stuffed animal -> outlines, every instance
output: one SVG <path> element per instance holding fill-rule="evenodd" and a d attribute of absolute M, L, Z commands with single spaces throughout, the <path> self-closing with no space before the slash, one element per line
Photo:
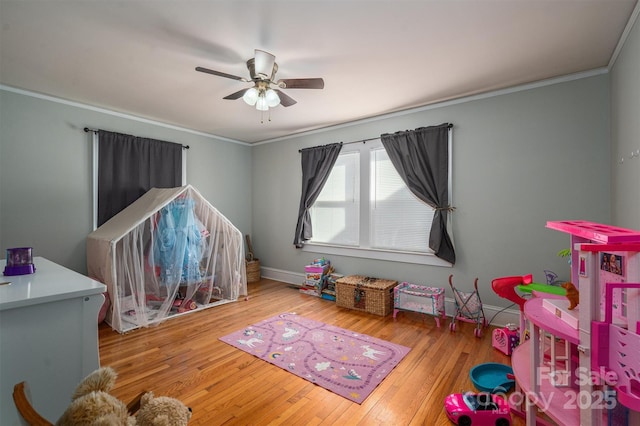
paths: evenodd
<path fill-rule="evenodd" d="M 569 310 L 573 310 L 579 303 L 579 292 L 573 283 L 569 282 L 565 282 L 562 286 L 566 291 L 566 296 L 570 303 Z"/>
<path fill-rule="evenodd" d="M 114 387 L 117 374 L 111 367 L 102 367 L 89 375 L 78 385 L 72 397 L 72 402 L 57 422 L 55 426 L 111 426 L 115 425 L 124 426 L 186 426 L 191 417 L 191 410 L 178 400 L 168 397 L 159 397 L 155 398 L 152 392 L 145 393 L 140 400 L 140 408 L 136 416 L 132 416 L 128 411 L 126 404 L 108 393 Z"/>
<path fill-rule="evenodd" d="M 135 425 L 135 418 L 129 416 L 126 404 L 108 393 L 114 387 L 117 376 L 116 372 L 110 367 L 103 367 L 88 375 L 78 386 L 73 394 L 71 403 L 57 422 L 55 426 L 63 426 L 122 425 L 131 426 Z"/>
<path fill-rule="evenodd" d="M 154 397 L 153 392 L 147 392 L 142 397 L 140 404 L 140 408 L 136 416 L 137 426 L 183 426 L 188 424 L 192 414 L 190 408 L 186 407 L 183 403 L 176 399 L 164 396 Z"/>

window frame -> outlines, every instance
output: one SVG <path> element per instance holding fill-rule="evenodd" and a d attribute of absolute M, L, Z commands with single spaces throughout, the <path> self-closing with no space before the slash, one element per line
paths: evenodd
<path fill-rule="evenodd" d="M 360 151 L 360 244 L 367 247 L 350 247 L 318 242 L 311 240 L 306 242 L 302 249 L 303 251 L 328 255 L 333 255 L 416 264 L 447 267 L 453 267 L 450 263 L 437 257 L 432 253 L 426 253 L 408 252 L 396 250 L 369 248 L 370 234 L 369 230 L 370 220 L 370 166 L 371 160 L 369 154 L 363 155 L 363 151 L 371 152 L 372 149 L 382 145 L 380 138 L 376 138 L 361 142 L 343 145 L 342 149 L 340 154 L 353 151 Z M 452 204 L 452 132 L 449 132 L 448 139 L 448 189 L 449 203 Z M 453 240 L 451 215 L 448 215 L 448 225 L 451 237 Z"/>

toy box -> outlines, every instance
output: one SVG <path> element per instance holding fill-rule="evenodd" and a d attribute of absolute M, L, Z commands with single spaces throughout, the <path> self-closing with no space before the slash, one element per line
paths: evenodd
<path fill-rule="evenodd" d="M 331 266 L 329 261 L 323 258 L 319 259 L 314 259 L 313 263 L 305 266 L 305 279 L 300 290 L 301 293 L 321 297 L 321 293 L 325 285 L 327 276 L 326 275 L 329 271 Z"/>
<path fill-rule="evenodd" d="M 344 276 L 344 275 L 336 273 L 332 273 L 328 275 L 327 276 L 327 284 L 328 286 L 332 286 L 335 291 L 335 285 L 338 280 L 345 277 Z"/>
<path fill-rule="evenodd" d="M 321 292 L 323 288 L 325 280 L 325 276 L 321 276 L 320 279 L 315 280 L 311 279 L 306 279 L 300 288 L 300 292 L 305 294 L 317 296 L 321 296 Z"/>
<path fill-rule="evenodd" d="M 500 328 L 494 330 L 492 336 L 492 346 L 496 349 L 508 356 L 510 356 L 519 343 L 519 332 L 517 327 L 508 323 L 506 327 Z"/>
<path fill-rule="evenodd" d="M 324 275 L 324 273 L 322 272 L 306 272 L 305 275 L 305 280 L 308 281 L 320 281 Z"/>
<path fill-rule="evenodd" d="M 321 294 L 321 298 L 327 300 L 336 302 L 336 298 L 335 294 L 330 294 L 332 293 L 325 291 L 327 290 L 323 290 Z"/>
<path fill-rule="evenodd" d="M 394 288 L 394 311 L 393 313 L 394 319 L 400 310 L 410 311 L 432 315 L 436 316 L 436 321 L 438 328 L 440 325 L 439 317 L 445 318 L 445 292 L 444 288 L 432 287 L 404 282 Z"/>
<path fill-rule="evenodd" d="M 325 261 L 325 263 L 320 264 L 316 263 L 305 266 L 305 278 L 304 285 L 314 287 L 322 287 L 322 283 L 324 282 L 324 278 L 330 267 L 329 261 Z"/>
<path fill-rule="evenodd" d="M 336 301 L 336 281 L 339 279 L 344 277 L 342 274 L 332 273 L 325 276 L 325 281 L 323 284 L 323 288 L 321 292 L 321 297 L 327 300 Z"/>
<path fill-rule="evenodd" d="M 393 289 L 398 285 L 397 281 L 393 280 L 373 278 L 360 275 L 350 275 L 336 280 L 336 302 L 337 306 L 366 312 L 382 316 L 388 315 L 393 310 Z"/>
<path fill-rule="evenodd" d="M 299 288 L 300 293 L 301 293 L 317 297 L 321 297 L 321 293 L 319 291 L 316 287 L 308 286 L 303 286 Z"/>
<path fill-rule="evenodd" d="M 306 275 L 324 275 L 328 270 L 330 266 L 329 262 L 324 264 L 314 264 L 306 265 L 305 267 L 305 271 Z"/>

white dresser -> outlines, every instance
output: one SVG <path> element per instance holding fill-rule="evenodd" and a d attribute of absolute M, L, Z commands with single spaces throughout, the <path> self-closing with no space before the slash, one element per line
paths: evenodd
<path fill-rule="evenodd" d="M 37 271 L 33 274 L 16 276 L 0 276 L 0 306 L 0 426 L 21 425 L 12 397 L 13 387 L 18 382 L 27 381 L 30 387 L 32 404 L 40 414 L 52 422 L 56 421 L 70 402 L 71 395 L 82 378 L 99 367 L 98 337 L 97 318 L 107 288 L 102 284 L 41 257 L 35 257 L 33 261 Z M 1 260 L 0 265 L 0 275 L 4 270 L 6 260 Z"/>

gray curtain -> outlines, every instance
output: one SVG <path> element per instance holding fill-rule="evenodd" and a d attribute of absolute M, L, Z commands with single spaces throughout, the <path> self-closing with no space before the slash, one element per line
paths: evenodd
<path fill-rule="evenodd" d="M 302 189 L 297 223 L 294 240 L 294 244 L 297 248 L 301 248 L 306 240 L 312 239 L 312 227 L 309 209 L 317 199 L 337 159 L 342 147 L 342 143 L 336 143 L 327 145 L 309 148 L 301 150 L 302 180 Z"/>
<path fill-rule="evenodd" d="M 98 189 L 98 215 L 97 226 L 101 225 L 152 188 L 169 188 L 181 186 L 182 182 L 182 145 L 174 143 L 99 130 Z"/>
<path fill-rule="evenodd" d="M 452 241 L 447 231 L 447 215 L 454 209 L 449 205 L 448 194 L 448 133 L 451 125 L 446 123 L 441 125 L 419 128 L 415 130 L 381 135 L 381 141 L 392 163 L 407 186 L 415 196 L 435 209 L 434 217 L 429 240 L 429 247 L 434 251 L 436 256 L 455 265 L 455 252 Z"/>

